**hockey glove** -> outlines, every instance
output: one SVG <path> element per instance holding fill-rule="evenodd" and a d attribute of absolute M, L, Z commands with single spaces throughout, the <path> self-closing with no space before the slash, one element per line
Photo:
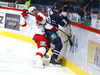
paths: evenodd
<path fill-rule="evenodd" d="M 62 21 L 64 21 L 67 25 L 70 24 L 70 20 L 66 17 L 68 16 L 64 17 L 62 14 Z"/>
<path fill-rule="evenodd" d="M 54 31 L 54 32 L 58 31 L 58 29 L 54 27 L 50 29 L 52 30 L 50 31 Z"/>
<path fill-rule="evenodd" d="M 44 18 L 39 15 L 36 15 L 36 20 L 41 22 L 43 19 Z"/>
<path fill-rule="evenodd" d="M 28 14 L 28 10 L 27 9 L 23 9 L 23 12 L 21 14 L 25 19 Z"/>

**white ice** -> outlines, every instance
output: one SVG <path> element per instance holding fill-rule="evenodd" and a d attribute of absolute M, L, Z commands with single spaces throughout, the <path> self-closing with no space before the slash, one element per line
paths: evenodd
<path fill-rule="evenodd" d="M 51 66 L 53 67 L 46 66 L 46 68 L 42 69 L 33 68 L 33 58 L 35 55 L 35 53 L 37 49 L 37 47 L 33 45 L 26 42 L 25 42 L 18 40 L 2 36 L 0 36 L 0 75 L 77 75 L 75 74 L 68 69 L 64 67 L 55 67 Z"/>

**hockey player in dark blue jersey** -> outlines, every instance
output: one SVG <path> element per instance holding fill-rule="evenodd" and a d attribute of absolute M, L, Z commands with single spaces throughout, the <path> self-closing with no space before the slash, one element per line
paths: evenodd
<path fill-rule="evenodd" d="M 53 43 L 55 46 L 53 53 L 51 58 L 50 63 L 55 64 L 61 65 L 59 64 L 61 63 L 57 61 L 58 56 L 63 46 L 62 41 L 61 43 L 61 38 L 59 36 L 56 32 L 57 32 L 57 28 L 58 28 L 60 24 L 62 27 L 66 27 L 68 24 L 68 22 L 64 19 L 61 18 L 60 14 L 62 10 L 62 6 L 60 4 L 56 4 L 56 6 L 49 11 L 48 20 L 48 22 L 45 26 L 45 31 L 47 36 L 51 43 Z"/>

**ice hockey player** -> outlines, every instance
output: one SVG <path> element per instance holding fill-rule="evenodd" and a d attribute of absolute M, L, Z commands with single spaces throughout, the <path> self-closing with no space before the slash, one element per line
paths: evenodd
<path fill-rule="evenodd" d="M 24 27 L 27 25 L 29 25 L 29 26 L 31 30 L 30 34 L 32 35 L 32 39 L 36 42 L 38 48 L 38 52 L 37 50 L 36 55 L 34 59 L 34 63 L 33 61 L 34 65 L 32 65 L 36 68 L 44 68 L 44 66 L 42 60 L 43 56 L 46 51 L 47 47 L 48 47 L 49 43 L 48 39 L 45 37 L 45 31 L 44 26 L 46 22 L 46 19 L 42 13 L 37 13 L 36 7 L 33 6 L 29 8 L 27 11 L 25 8 L 21 14 L 22 15 L 20 24 L 23 28 Z"/>
<path fill-rule="evenodd" d="M 56 65 L 60 65 L 60 62 L 57 61 L 58 56 L 63 46 L 61 40 L 61 39 L 56 32 L 57 32 L 57 28 L 58 28 L 60 24 L 62 27 L 66 27 L 68 24 L 68 22 L 64 19 L 61 18 L 60 14 L 62 10 L 62 5 L 58 4 L 56 4 L 56 6 L 49 11 L 48 19 L 46 20 L 48 20 L 48 24 L 45 25 L 45 29 L 46 33 L 47 36 L 51 43 L 52 42 L 55 46 L 50 62 L 50 63 Z"/>

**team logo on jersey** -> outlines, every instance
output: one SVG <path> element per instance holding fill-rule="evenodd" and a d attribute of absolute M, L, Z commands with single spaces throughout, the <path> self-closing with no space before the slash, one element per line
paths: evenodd
<path fill-rule="evenodd" d="M 49 37 L 53 40 L 57 37 L 55 34 L 53 34 Z"/>
<path fill-rule="evenodd" d="M 41 46 L 46 46 L 46 42 L 42 41 L 40 43 Z"/>

